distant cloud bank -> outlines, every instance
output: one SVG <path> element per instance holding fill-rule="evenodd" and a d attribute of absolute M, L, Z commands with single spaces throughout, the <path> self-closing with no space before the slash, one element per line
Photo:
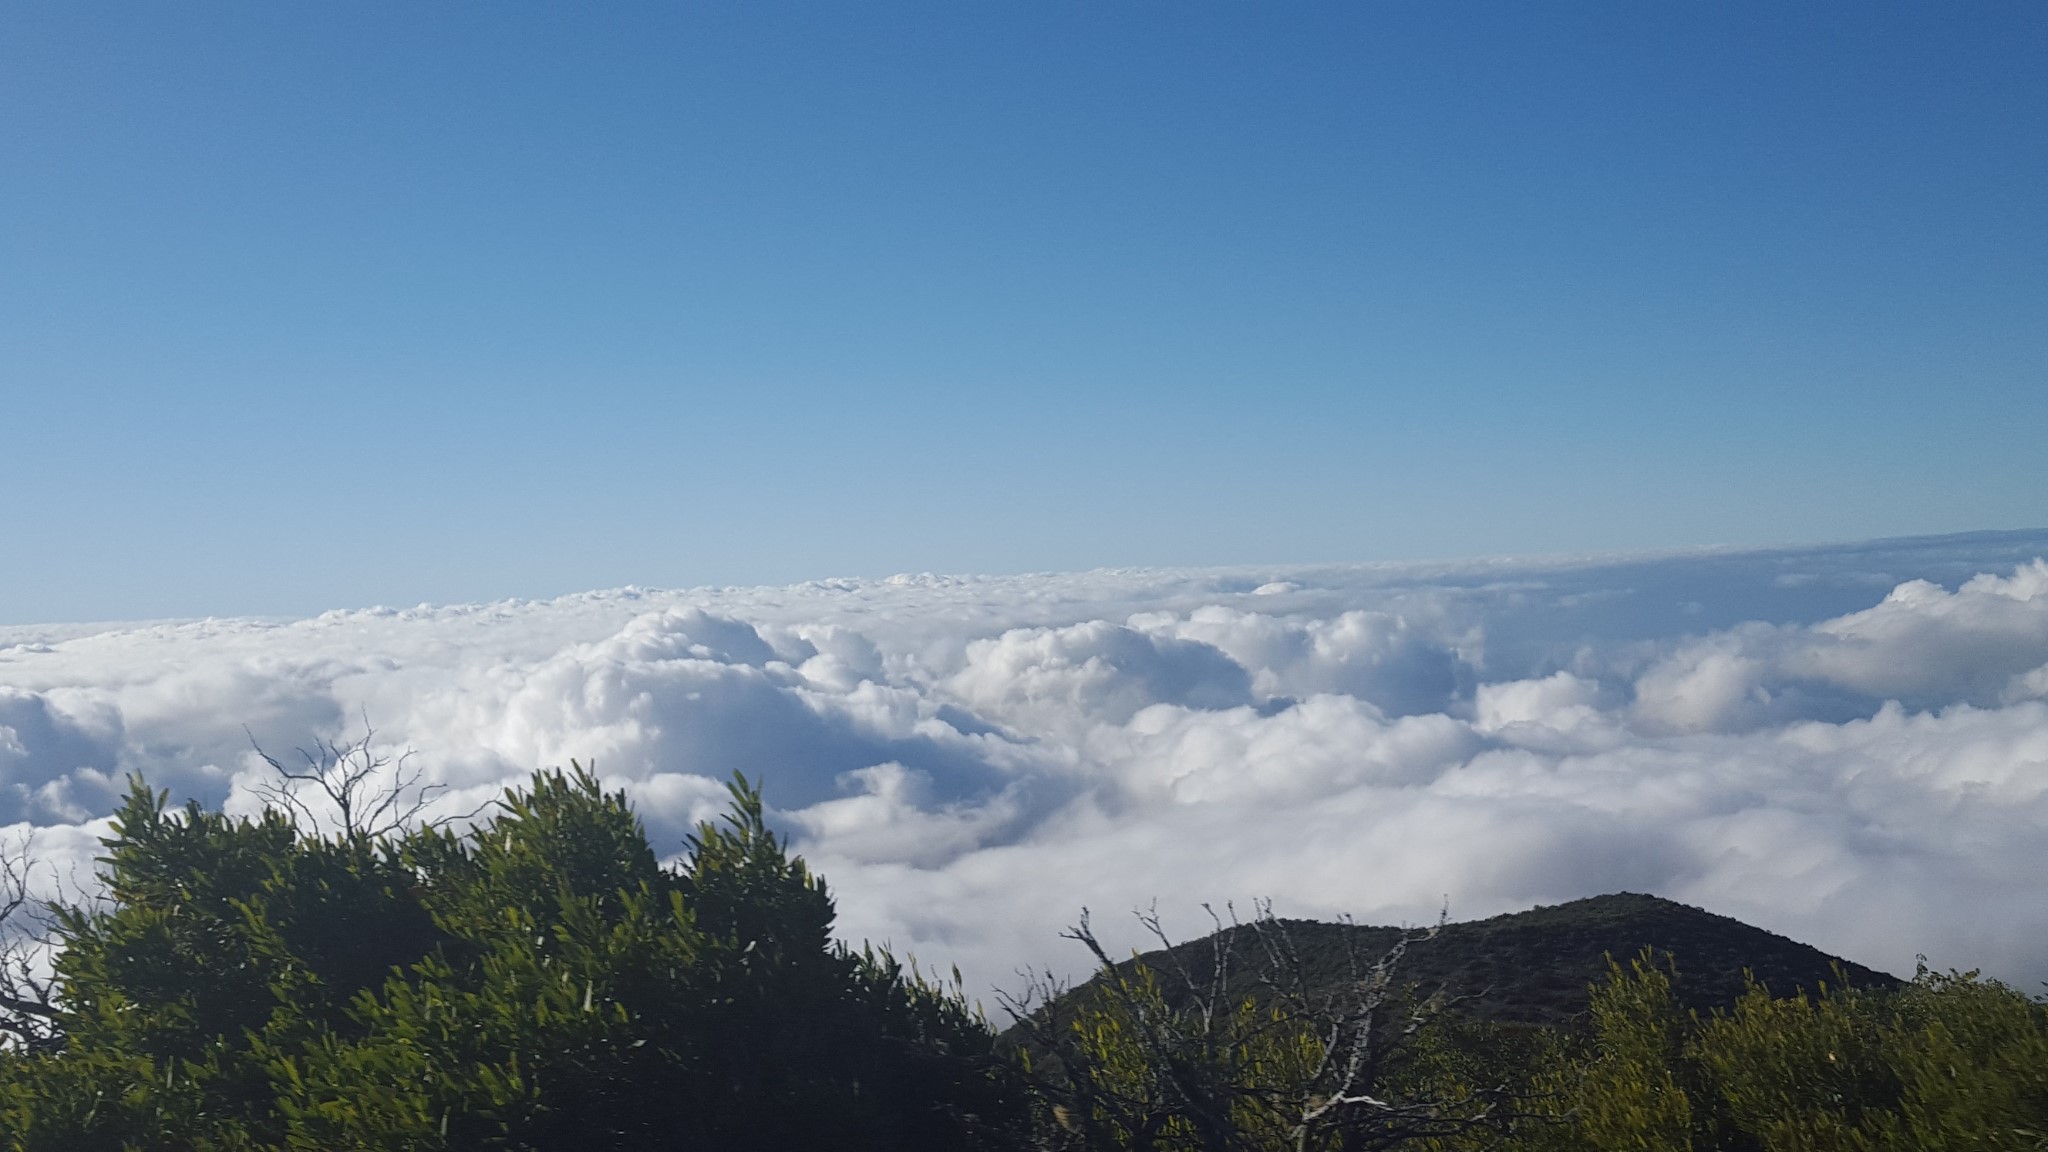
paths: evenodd
<path fill-rule="evenodd" d="M 604 591 L 543 602 L 331 612 L 308 620 L 0 628 L 0 822 L 34 829 L 39 851 L 83 868 L 130 771 L 176 793 L 251 811 L 262 772 L 251 742 L 273 751 L 360 734 L 363 717 L 466 811 L 538 768 L 582 760 L 631 794 L 663 851 L 719 806 L 731 771 L 764 777 L 781 822 L 839 894 L 842 930 L 962 967 L 976 987 L 1006 986 L 1019 966 L 1077 963 L 1054 933 L 1085 905 L 1107 915 L 1154 901 L 1190 935 L 1203 929 L 1197 904 L 1271 896 L 1285 913 L 1392 921 L 1474 917 L 1618 889 L 1652 892 L 1740 917 L 1878 967 L 1910 972 L 1916 953 L 2032 986 L 2048 976 L 2048 590 L 2048 532 L 1983 534 L 1812 548 L 1562 561 L 1214 570 L 1138 570 L 993 578 L 910 576 L 774 588 Z"/>

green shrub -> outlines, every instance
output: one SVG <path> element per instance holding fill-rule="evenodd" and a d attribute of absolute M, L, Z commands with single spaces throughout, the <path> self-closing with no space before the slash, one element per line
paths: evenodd
<path fill-rule="evenodd" d="M 831 940 L 833 904 L 823 883 L 766 828 L 760 793 L 741 779 L 723 824 L 699 826 L 678 869 L 661 868 L 626 800 L 582 770 L 537 775 L 473 830 L 307 837 L 280 813 L 239 820 L 190 805 L 178 811 L 137 782 L 120 812 L 104 860 L 111 902 L 62 916 L 63 1050 L 0 1059 L 0 1129 L 13 1149 L 305 1149 L 974 1148 L 1013 1123 L 1022 1108 L 985 1025 L 952 987 L 924 980 L 881 951 L 850 951 Z"/>

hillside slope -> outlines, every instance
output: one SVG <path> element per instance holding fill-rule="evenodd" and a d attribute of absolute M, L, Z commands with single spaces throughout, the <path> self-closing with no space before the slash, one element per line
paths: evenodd
<path fill-rule="evenodd" d="M 1447 926 L 1432 940 L 1411 944 L 1399 972 L 1426 992 L 1439 988 L 1462 999 L 1456 1013 L 1481 1020 L 1530 1024 L 1562 1024 L 1585 1010 L 1588 986 L 1605 977 L 1609 956 L 1625 962 L 1647 947 L 1676 961 L 1678 997 L 1688 1006 L 1704 1011 L 1731 1004 L 1743 989 L 1747 971 L 1777 995 L 1843 982 L 1870 989 L 1896 987 L 1898 979 L 1726 916 L 1645 894 L 1617 893 Z M 1348 977 L 1352 954 L 1368 964 L 1400 939 L 1397 928 L 1290 920 L 1282 922 L 1314 986 L 1332 986 Z M 1165 976 L 1171 991 L 1183 970 L 1196 981 L 1206 981 L 1213 970 L 1214 936 L 1141 955 L 1142 962 Z M 1260 988 L 1253 942 L 1245 935 L 1229 984 L 1254 996 Z"/>

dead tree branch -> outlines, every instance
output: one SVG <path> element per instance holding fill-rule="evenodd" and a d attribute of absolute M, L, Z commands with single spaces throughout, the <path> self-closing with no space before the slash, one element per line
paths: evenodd
<path fill-rule="evenodd" d="M 62 1048 L 61 1012 L 54 973 L 56 922 L 51 904 L 35 894 L 33 880 L 38 863 L 33 854 L 33 835 L 23 835 L 18 842 L 0 851 L 0 1046 L 33 1052 Z"/>
<path fill-rule="evenodd" d="M 296 748 L 297 763 L 288 763 L 266 752 L 251 736 L 251 745 L 273 775 L 254 789 L 268 807 L 285 813 L 301 828 L 317 836 L 346 840 L 375 840 L 409 828 L 437 827 L 473 816 L 476 812 L 429 819 L 425 816 L 447 785 L 426 782 L 424 770 L 414 762 L 415 752 L 409 748 L 393 756 L 376 748 L 376 732 L 364 715 L 362 737 L 348 742 L 316 739 L 310 748 Z"/>
<path fill-rule="evenodd" d="M 1136 958 L 1115 962 L 1096 935 L 1086 911 L 1062 937 L 1081 943 L 1096 964 L 1096 975 L 1077 992 L 1036 976 L 1021 995 L 1000 997 L 1030 1052 L 1046 1065 L 1031 1077 L 1056 1122 L 1041 1140 L 1046 1149 L 1188 1149 L 1192 1152 L 1371 1151 L 1488 1130 L 1505 1131 L 1528 1116 L 1527 1102 L 1508 1088 L 1421 1085 L 1398 1075 L 1415 1039 L 1456 1002 L 1440 992 L 1424 995 L 1400 979 L 1408 949 L 1435 940 L 1443 924 L 1401 932 L 1388 949 L 1368 956 L 1359 931 L 1346 931 L 1341 972 L 1313 971 L 1287 924 L 1262 900 L 1247 923 L 1228 905 L 1226 917 L 1205 905 L 1214 929 L 1205 948 L 1174 945 L 1154 908 L 1135 914 L 1148 935 L 1160 944 L 1156 973 Z"/>

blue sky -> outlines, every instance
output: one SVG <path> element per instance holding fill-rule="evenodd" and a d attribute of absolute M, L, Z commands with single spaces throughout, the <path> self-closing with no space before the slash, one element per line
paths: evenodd
<path fill-rule="evenodd" d="M 2048 10 L 2038 5 L 730 5 L 13 3 L 0 22 L 0 621 L 311 611 L 338 605 L 545 595 L 605 585 L 776 582 L 839 574 L 1328 561 L 1841 539 L 2048 524 L 2048 213 Z"/>

